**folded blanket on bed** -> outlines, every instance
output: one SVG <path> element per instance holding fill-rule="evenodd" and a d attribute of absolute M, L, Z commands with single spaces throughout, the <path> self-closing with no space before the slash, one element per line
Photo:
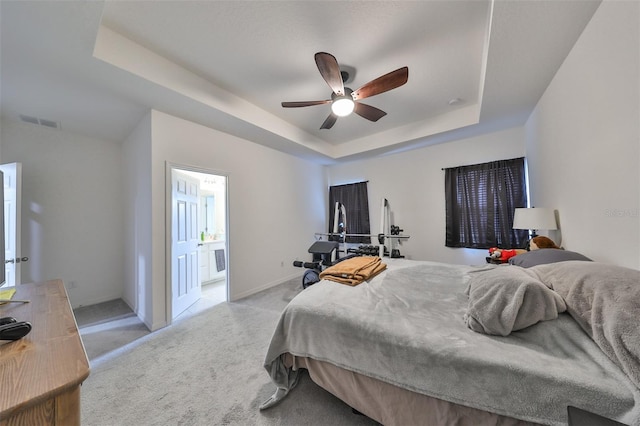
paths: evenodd
<path fill-rule="evenodd" d="M 539 276 L 541 281 L 550 286 L 564 298 L 567 306 L 567 311 L 608 357 L 621 368 L 635 385 L 640 389 L 640 271 L 613 265 L 594 262 L 569 261 L 546 265 L 541 265 L 529 268 Z"/>
<path fill-rule="evenodd" d="M 358 256 L 340 262 L 328 268 L 321 272 L 320 278 L 353 286 L 357 285 L 375 276 L 386 269 L 386 264 L 382 263 L 380 257 L 374 256 Z"/>
<path fill-rule="evenodd" d="M 466 292 L 469 297 L 467 311 L 464 316 L 464 320 L 468 327 L 477 332 L 486 334 L 506 336 L 513 331 L 520 330 L 542 321 L 556 319 L 559 313 L 566 311 L 566 306 L 561 296 L 542 283 L 534 272 L 528 269 L 507 266 L 472 274 Z"/>

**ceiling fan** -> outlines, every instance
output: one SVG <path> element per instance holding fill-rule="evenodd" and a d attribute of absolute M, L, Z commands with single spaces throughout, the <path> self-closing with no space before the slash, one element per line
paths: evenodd
<path fill-rule="evenodd" d="M 331 103 L 332 112 L 322 124 L 320 129 L 330 129 L 335 123 L 338 117 L 348 115 L 353 112 L 368 120 L 375 122 L 387 114 L 383 111 L 372 106 L 359 102 L 360 100 L 377 95 L 404 85 L 408 79 L 408 67 L 403 67 L 372 80 L 354 91 L 344 85 L 343 77 L 336 59 L 333 55 L 325 52 L 317 52 L 314 57 L 320 73 L 333 92 L 330 100 L 287 102 L 282 102 L 282 107 L 287 108 L 303 107 Z"/>

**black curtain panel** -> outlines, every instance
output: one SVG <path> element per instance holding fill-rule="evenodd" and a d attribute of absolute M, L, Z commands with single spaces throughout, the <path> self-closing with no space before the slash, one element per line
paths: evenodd
<path fill-rule="evenodd" d="M 346 226 L 346 233 L 351 234 L 370 234 L 370 225 L 368 199 L 367 182 L 359 182 L 355 183 L 335 186 L 330 186 L 329 191 L 329 232 L 333 232 L 334 220 L 334 211 L 336 202 L 342 203 L 345 207 L 347 221 Z M 371 240 L 370 237 L 347 237 L 346 242 L 351 243 L 370 244 Z"/>
<path fill-rule="evenodd" d="M 511 159 L 445 169 L 446 225 L 446 246 L 485 249 L 492 247 L 508 248 L 520 248 L 525 246 L 528 238 L 527 230 L 512 230 L 514 212 L 516 208 L 527 207 L 526 175 L 524 158 Z"/>

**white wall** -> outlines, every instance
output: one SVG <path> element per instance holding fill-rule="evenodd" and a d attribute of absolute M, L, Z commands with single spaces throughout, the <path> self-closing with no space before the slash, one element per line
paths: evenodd
<path fill-rule="evenodd" d="M 151 330 L 152 328 L 152 276 L 151 272 L 152 242 L 151 222 L 152 218 L 151 153 L 151 112 L 142 119 L 128 138 L 124 141 L 122 150 L 124 211 L 125 219 L 124 229 L 125 238 L 123 250 L 125 259 L 124 266 L 124 285 L 122 297 Z"/>
<path fill-rule="evenodd" d="M 411 237 L 400 246 L 401 254 L 411 259 L 436 261 L 460 264 L 472 264 L 485 263 L 486 250 L 461 249 L 445 247 L 445 213 L 444 172 L 442 168 L 520 157 L 524 156 L 524 128 L 518 127 L 502 131 L 432 146 L 412 151 L 344 164 L 329 166 L 329 183 L 333 185 L 368 180 L 370 219 L 373 233 L 379 233 L 380 209 L 382 197 L 387 198 L 390 204 L 393 224 L 400 226 Z"/>
<path fill-rule="evenodd" d="M 123 288 L 123 209 L 121 167 L 121 146 L 115 143 L 25 123 L 5 120 L 2 124 L 2 163 L 22 162 L 22 256 L 29 256 L 29 261 L 22 264 L 22 282 L 36 282 L 59 278 L 65 282 L 73 308 L 119 298 Z"/>
<path fill-rule="evenodd" d="M 146 116 L 123 145 L 13 121 L 1 121 L 0 130 L 2 161 L 23 163 L 23 254 L 31 258 L 23 267 L 24 282 L 60 278 L 66 283 L 73 307 L 124 297 L 152 330 L 165 324 L 165 161 L 207 169 L 229 176 L 230 243 L 229 273 L 232 299 L 243 297 L 303 273 L 290 265 L 293 258 L 307 259 L 314 232 L 326 229 L 326 186 L 368 179 L 372 232 L 377 232 L 380 198 L 385 197 L 390 200 L 394 221 L 412 237 L 399 248 L 406 257 L 463 264 L 484 263 L 485 251 L 445 248 L 444 174 L 441 168 L 521 156 L 527 154 L 533 205 L 559 209 L 564 246 L 599 260 L 640 269 L 640 59 L 639 3 L 604 1 L 556 76 L 524 128 L 516 128 L 383 157 L 332 166 L 328 169 L 211 129 L 155 111 Z"/>
<path fill-rule="evenodd" d="M 526 148 L 529 164 L 531 195 L 534 206 L 556 208 L 559 213 L 562 239 L 565 248 L 583 253 L 592 259 L 640 269 L 640 60 L 640 2 L 605 1 L 600 6 L 536 107 L 526 124 Z"/>
<path fill-rule="evenodd" d="M 235 300 L 301 275 L 303 270 L 291 266 L 294 259 L 308 256 L 307 250 L 313 241 L 313 231 L 323 228 L 326 218 L 325 206 L 326 176 L 324 167 L 200 125 L 159 112 L 152 111 L 152 222 L 152 304 L 151 329 L 163 326 L 166 297 L 165 264 L 165 167 L 166 161 L 174 164 L 205 169 L 228 176 L 229 206 L 229 265 L 230 299 Z"/>

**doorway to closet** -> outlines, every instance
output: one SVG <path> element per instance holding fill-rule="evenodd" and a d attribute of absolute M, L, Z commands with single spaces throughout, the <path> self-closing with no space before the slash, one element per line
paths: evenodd
<path fill-rule="evenodd" d="M 172 166 L 171 171 L 171 229 L 166 230 L 171 233 L 171 272 L 170 276 L 171 298 L 171 319 L 173 320 L 185 313 L 193 314 L 228 300 L 228 278 L 227 267 L 228 263 L 227 188 L 227 176 L 210 171 Z"/>

